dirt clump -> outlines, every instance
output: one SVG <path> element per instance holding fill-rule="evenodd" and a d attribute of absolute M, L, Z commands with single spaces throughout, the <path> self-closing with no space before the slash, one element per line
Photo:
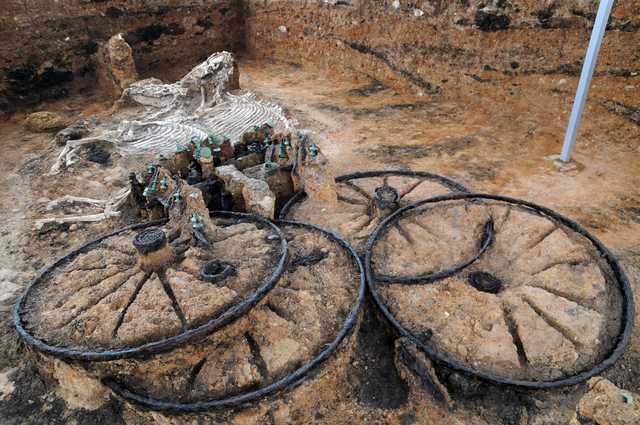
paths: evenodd
<path fill-rule="evenodd" d="M 617 387 L 611 382 L 604 378 L 598 377 L 588 381 L 589 390 L 581 399 L 578 404 L 576 411 L 576 415 L 572 420 L 570 425 L 580 425 L 588 423 L 595 423 L 599 425 L 628 425 L 635 424 L 640 422 L 640 395 L 623 390 Z"/>
<path fill-rule="evenodd" d="M 27 116 L 24 122 L 25 126 L 32 132 L 51 132 L 63 129 L 69 125 L 69 119 L 57 113 L 48 111 L 42 111 L 40 112 L 35 112 Z"/>

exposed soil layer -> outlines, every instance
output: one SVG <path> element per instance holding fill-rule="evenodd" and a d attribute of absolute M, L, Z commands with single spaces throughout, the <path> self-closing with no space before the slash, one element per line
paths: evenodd
<path fill-rule="evenodd" d="M 243 43 L 243 19 L 240 3 L 233 0 L 212 3 L 189 0 L 155 0 L 139 3 L 121 0 L 82 1 L 74 0 L 5 0 L 0 15 L 0 111 L 36 106 L 41 102 L 63 98 L 71 94 L 94 89 L 99 46 L 105 43 L 112 36 L 122 32 L 125 39 L 133 48 L 135 63 L 142 76 L 162 76 L 156 71 L 161 68 L 165 70 L 162 77 L 171 80 L 201 61 L 214 51 L 239 49 Z M 190 45 L 188 49 L 182 48 L 186 44 Z"/>
<path fill-rule="evenodd" d="M 551 220 L 528 210 L 504 204 L 454 201 L 431 205 L 409 212 L 384 232 L 374 248 L 372 258 L 375 272 L 386 276 L 390 284 L 379 284 L 379 292 L 401 324 L 416 335 L 424 337 L 424 342 L 475 369 L 515 380 L 548 381 L 567 377 L 595 366 L 611 352 L 622 330 L 622 295 L 610 271 L 587 239 Z M 485 225 L 490 218 L 494 224 L 494 240 L 486 252 L 474 263 L 450 277 L 425 284 L 396 284 L 393 279 L 441 272 L 475 256 L 483 236 Z"/>
<path fill-rule="evenodd" d="M 449 2 L 433 1 L 418 2 L 404 1 L 348 1 L 335 3 L 287 1 L 271 2 L 248 0 L 247 5 L 247 49 L 257 58 L 299 63 L 303 54 L 305 63 L 328 67 L 356 78 L 373 78 L 385 86 L 408 89 L 425 95 L 445 92 L 466 79 L 490 85 L 514 75 L 538 75 L 575 76 L 579 74 L 586 45 L 597 7 L 594 2 L 556 1 L 543 3 L 527 0 L 486 2 L 482 1 Z M 625 76 L 637 75 L 640 68 L 634 46 L 640 26 L 640 5 L 634 0 L 615 6 L 600 56 L 600 75 Z"/>
<path fill-rule="evenodd" d="M 383 13 L 369 13 L 370 8 L 338 2 L 335 6 L 286 2 L 248 2 L 247 52 L 260 60 L 241 61 L 241 85 L 287 107 L 302 125 L 309 128 L 338 175 L 356 171 L 397 168 L 431 171 L 448 176 L 475 190 L 510 195 L 548 206 L 578 221 L 614 251 L 624 265 L 639 302 L 640 263 L 638 193 L 640 182 L 639 126 L 634 118 L 638 105 L 637 1 L 618 2 L 605 39 L 571 165 L 559 165 L 546 158 L 559 152 L 596 3 L 570 1 L 542 7 L 540 2 L 497 2 L 500 8 L 476 20 L 478 5 L 469 1 L 469 9 L 460 14 L 464 2 L 425 2 L 421 5 L 401 3 L 397 11 L 391 2 L 375 2 Z M 113 398 L 96 410 L 76 407 L 63 399 L 56 380 L 37 371 L 42 359 L 23 345 L 11 329 L 9 311 L 18 293 L 41 267 L 74 248 L 135 218 L 128 215 L 92 225 L 60 225 L 34 230 L 34 219 L 76 211 L 71 206 L 62 211 L 47 210 L 47 202 L 68 194 L 104 199 L 127 184 L 127 173 L 153 158 L 130 158 L 112 154 L 108 162 L 81 162 L 55 178 L 46 175 L 59 149 L 50 143 L 50 136 L 31 133 L 22 126 L 24 115 L 18 112 L 0 126 L 3 141 L 0 204 L 1 331 L 0 358 L 0 415 L 6 424 L 126 423 L 130 424 L 212 422 L 206 415 L 166 416 L 142 411 Z M 235 424 L 296 423 L 335 424 L 351 423 L 426 424 L 568 424 L 586 386 L 534 392 L 498 388 L 440 367 L 435 371 L 455 402 L 453 410 L 434 401 L 422 385 L 391 360 L 394 338 L 369 304 L 366 313 L 367 320 L 357 336 L 357 354 L 336 356 L 324 369 L 326 373 L 293 391 L 273 398 L 268 404 L 244 408 L 235 419 Z M 634 330 L 630 348 L 605 376 L 619 387 L 640 393 L 640 334 Z M 90 96 L 79 98 L 72 97 L 45 106 L 70 118 L 87 117 L 109 109 Z M 150 62 L 144 74 L 174 80 L 150 52 L 175 36 L 165 33 L 156 42 L 140 42 L 133 54 Z M 175 78 L 200 61 L 179 64 Z M 190 54 L 179 43 L 168 55 Z M 430 96 L 427 83 L 441 91 Z M 418 17 L 412 9 L 418 5 L 425 15 Z M 82 3 L 100 7 L 107 2 Z M 43 23 L 36 30 L 49 30 Z"/>

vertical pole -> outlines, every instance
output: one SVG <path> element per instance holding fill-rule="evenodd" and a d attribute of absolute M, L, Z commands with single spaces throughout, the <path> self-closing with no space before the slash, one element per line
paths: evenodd
<path fill-rule="evenodd" d="M 581 118 L 593 74 L 596 64 L 600 47 L 606 28 L 614 0 L 601 0 L 599 6 L 591 37 L 582 70 L 581 75 L 565 137 L 560 159 L 566 162 L 570 160 L 572 150 L 579 128 Z"/>

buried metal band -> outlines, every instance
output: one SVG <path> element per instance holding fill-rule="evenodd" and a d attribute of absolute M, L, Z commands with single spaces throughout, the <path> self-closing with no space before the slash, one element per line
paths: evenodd
<path fill-rule="evenodd" d="M 250 310 L 272 290 L 284 272 L 288 261 L 288 244 L 281 230 L 269 220 L 256 215 L 232 212 L 213 212 L 212 216 L 220 218 L 229 218 L 256 222 L 268 227 L 279 237 L 280 243 L 278 262 L 272 272 L 250 296 L 229 308 L 215 318 L 197 327 L 186 330 L 174 336 L 159 340 L 135 346 L 103 351 L 86 351 L 51 345 L 44 340 L 35 336 L 25 328 L 22 318 L 23 309 L 27 299 L 34 287 L 38 285 L 58 267 L 65 265 L 78 255 L 88 251 L 107 238 L 132 230 L 144 229 L 154 226 L 166 224 L 166 219 L 138 224 L 123 228 L 92 241 L 61 258 L 45 269 L 36 277 L 17 301 L 14 308 L 14 325 L 19 335 L 31 346 L 39 351 L 62 359 L 84 361 L 107 361 L 135 357 L 142 357 L 171 350 L 179 346 L 202 338 L 230 324 Z"/>
<path fill-rule="evenodd" d="M 434 181 L 446 187 L 454 192 L 468 193 L 470 190 L 461 184 L 444 176 L 428 172 L 401 170 L 381 170 L 375 171 L 356 172 L 339 176 L 335 178 L 335 182 L 339 183 L 355 179 L 391 176 L 403 176 Z M 289 213 L 294 206 L 305 199 L 306 195 L 305 191 L 299 191 L 292 196 L 282 207 L 279 213 L 279 219 L 286 219 Z"/>
<path fill-rule="evenodd" d="M 432 283 L 453 275 L 461 271 L 475 262 L 486 252 L 491 245 L 494 239 L 494 224 L 491 218 L 484 225 L 482 238 L 479 244 L 479 248 L 473 257 L 449 268 L 445 270 L 424 275 L 404 277 L 406 276 L 394 276 L 382 274 L 377 274 L 372 270 L 373 280 L 378 283 L 393 283 L 415 285 Z M 380 224 L 381 229 L 388 229 L 389 225 L 393 224 L 400 219 L 400 215 L 392 214 Z M 375 242 L 379 239 L 378 235 Z"/>
<path fill-rule="evenodd" d="M 314 376 L 319 372 L 319 368 L 339 349 L 342 343 L 352 332 L 358 320 L 364 301 L 366 287 L 364 269 L 357 254 L 349 244 L 334 233 L 311 224 L 282 220 L 275 223 L 280 226 L 293 226 L 321 233 L 331 240 L 337 243 L 348 253 L 359 272 L 359 286 L 356 300 L 346 320 L 334 340 L 328 344 L 310 361 L 277 381 L 258 389 L 222 399 L 184 403 L 160 400 L 135 393 L 124 385 L 107 376 L 102 382 L 109 387 L 116 395 L 127 401 L 147 409 L 175 413 L 189 413 L 234 408 L 272 395 L 279 392 L 289 390 Z"/>
<path fill-rule="evenodd" d="M 606 246 L 577 223 L 547 208 L 522 200 L 496 195 L 473 193 L 458 193 L 429 198 L 401 208 L 381 222 L 370 237 L 365 250 L 364 264 L 368 287 L 378 308 L 399 334 L 409 339 L 433 360 L 447 367 L 495 384 L 525 387 L 533 389 L 546 389 L 578 384 L 602 372 L 613 365 L 621 357 L 629 343 L 634 324 L 635 309 L 632 290 L 629 281 L 617 259 Z M 467 200 L 471 201 L 486 200 L 498 201 L 527 208 L 563 225 L 586 238 L 596 249 L 610 268 L 620 291 L 623 303 L 622 309 L 621 330 L 615 344 L 605 359 L 591 368 L 565 378 L 547 381 L 523 380 L 512 379 L 474 369 L 425 343 L 399 322 L 391 312 L 376 289 L 378 283 L 375 279 L 371 264 L 372 249 L 384 228 L 406 212 L 413 210 L 424 205 L 456 200 Z"/>

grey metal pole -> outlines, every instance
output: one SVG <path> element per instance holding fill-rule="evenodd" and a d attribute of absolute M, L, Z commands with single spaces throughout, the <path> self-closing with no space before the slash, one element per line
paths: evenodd
<path fill-rule="evenodd" d="M 579 128 L 581 118 L 587 97 L 593 74 L 596 64 L 600 47 L 606 28 L 614 0 L 601 0 L 599 6 L 590 41 L 585 59 L 570 118 L 566 132 L 564 142 L 560 159 L 566 162 L 570 160 L 571 154 Z"/>

